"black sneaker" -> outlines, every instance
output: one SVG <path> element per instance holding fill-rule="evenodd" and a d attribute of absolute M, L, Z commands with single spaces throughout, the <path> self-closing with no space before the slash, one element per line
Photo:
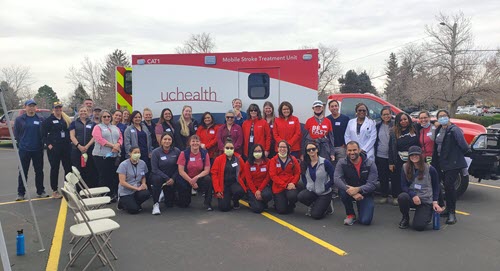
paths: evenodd
<path fill-rule="evenodd" d="M 409 226 L 409 219 L 405 217 L 403 217 L 399 224 L 399 228 L 402 229 L 407 229 Z"/>
<path fill-rule="evenodd" d="M 233 201 L 233 209 L 238 210 L 236 209 L 240 209 L 240 204 L 238 200 L 237 201 Z"/>

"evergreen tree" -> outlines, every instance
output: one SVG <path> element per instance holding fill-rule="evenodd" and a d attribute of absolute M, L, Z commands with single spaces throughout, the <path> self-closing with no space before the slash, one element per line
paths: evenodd
<path fill-rule="evenodd" d="M 386 81 L 385 92 L 387 101 L 391 102 L 397 106 L 399 106 L 396 101 L 397 89 L 398 64 L 396 56 L 396 54 L 391 52 L 389 59 L 387 63 L 386 73 L 387 77 Z"/>
<path fill-rule="evenodd" d="M 83 104 L 84 100 L 90 97 L 86 91 L 81 83 L 80 83 L 76 89 L 75 90 L 73 95 L 71 96 L 70 101 L 71 105 L 68 105 L 68 107 L 71 106 L 74 111 L 78 111 L 78 108 Z"/>
<path fill-rule="evenodd" d="M 358 75 L 354 70 L 350 70 L 346 72 L 345 76 L 346 77 L 342 76 L 338 80 L 339 84 L 341 84 L 340 91 L 342 93 L 361 93 L 360 87 L 360 83 Z"/>
<path fill-rule="evenodd" d="M 53 103 L 59 101 L 59 97 L 58 99 L 56 92 L 49 86 L 45 85 L 38 89 L 38 91 L 34 98 L 39 108 L 45 108 L 50 109 L 53 107 Z"/>
<path fill-rule="evenodd" d="M 365 72 L 367 71 L 364 71 L 358 75 L 358 79 L 360 87 L 361 93 L 371 93 L 376 95 L 377 93 L 375 88 L 372 84 L 369 75 Z"/>

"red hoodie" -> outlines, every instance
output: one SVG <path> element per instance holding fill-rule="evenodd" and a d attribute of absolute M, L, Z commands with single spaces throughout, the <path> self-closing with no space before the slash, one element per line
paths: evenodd
<path fill-rule="evenodd" d="M 268 164 L 269 160 L 265 160 L 258 164 L 255 163 L 251 165 L 248 161 L 245 164 L 244 170 L 244 174 L 246 182 L 247 187 L 251 190 L 254 195 L 257 190 L 262 191 L 268 184 L 270 180 Z"/>
<path fill-rule="evenodd" d="M 226 165 L 227 157 L 224 153 L 215 158 L 211 171 L 213 187 L 214 189 L 214 193 L 224 192 L 224 170 Z M 237 174 L 238 178 L 238 182 L 246 193 L 246 189 L 247 190 L 243 180 L 244 174 L 244 162 L 240 155 L 236 153 L 233 154 L 238 162 L 238 170 Z"/>
<path fill-rule="evenodd" d="M 269 125 L 265 119 L 256 119 L 254 120 L 245 120 L 242 126 L 243 133 L 244 137 L 244 145 L 243 152 L 245 156 L 248 156 L 248 149 L 250 137 L 250 131 L 253 122 L 254 124 L 254 135 L 253 144 L 260 144 L 264 147 L 264 151 L 270 151 L 271 139 L 271 134 Z"/>
<path fill-rule="evenodd" d="M 297 184 L 300 178 L 300 165 L 295 157 L 289 155 L 290 160 L 286 165 L 284 170 L 282 169 L 280 159 L 278 154 L 270 160 L 268 164 L 269 170 L 269 174 L 272 181 L 272 190 L 274 194 L 280 193 L 280 192 L 284 191 L 289 183 Z"/>
<path fill-rule="evenodd" d="M 210 158 L 214 158 L 216 157 L 218 153 L 217 142 L 217 133 L 220 126 L 221 125 L 215 125 L 207 129 L 204 127 L 200 125 L 197 130 L 196 134 L 200 137 L 200 142 L 204 144 L 208 152 Z"/>
<path fill-rule="evenodd" d="M 280 117 L 275 119 L 275 123 L 273 129 L 273 134 L 274 138 L 277 143 L 282 140 L 286 140 L 291 147 L 291 151 L 300 151 L 302 138 L 301 131 L 300 122 L 297 117 L 292 115 L 286 120 Z M 275 149 L 277 152 L 278 147 L 276 143 Z"/>

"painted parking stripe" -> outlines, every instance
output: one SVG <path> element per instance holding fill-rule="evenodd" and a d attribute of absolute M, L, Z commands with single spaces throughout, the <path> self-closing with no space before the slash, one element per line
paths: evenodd
<path fill-rule="evenodd" d="M 51 247 L 48 260 L 47 262 L 46 271 L 58 270 L 58 268 L 63 239 L 66 219 L 67 213 L 67 204 L 65 199 L 63 198 L 61 202 L 59 213 L 55 229 Z"/>
<path fill-rule="evenodd" d="M 29 201 L 27 200 L 24 200 L 20 201 L 13 201 L 0 203 L 0 207 L 2 205 L 6 205 L 20 203 L 24 203 Z M 51 197 L 47 197 L 45 198 L 36 198 L 32 199 L 32 201 L 36 201 L 52 199 Z"/>
<path fill-rule="evenodd" d="M 486 185 L 488 184 L 474 183 L 470 182 L 469 184 L 479 186 L 491 188 L 500 189 L 500 186 Z"/>
<path fill-rule="evenodd" d="M 470 213 L 456 210 L 455 212 L 458 214 L 460 214 L 466 216 L 470 216 Z"/>
<path fill-rule="evenodd" d="M 309 233 L 294 226 L 289 223 L 278 218 L 266 212 L 263 212 L 260 214 L 271 220 L 293 231 L 319 245 L 324 247 L 329 250 L 341 256 L 345 256 L 349 254 L 345 251 Z M 243 206 L 249 207 L 249 204 L 247 202 L 240 200 L 240 204 L 245 205 Z"/>

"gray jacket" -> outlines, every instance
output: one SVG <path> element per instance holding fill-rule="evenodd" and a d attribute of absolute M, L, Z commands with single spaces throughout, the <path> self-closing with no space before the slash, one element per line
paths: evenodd
<path fill-rule="evenodd" d="M 310 176 L 309 167 L 304 175 L 302 175 L 303 181 L 306 185 L 306 190 L 313 192 L 318 195 L 325 195 L 331 192 L 333 184 L 327 171 L 325 167 L 325 158 L 319 157 L 318 163 L 316 167 L 316 178 L 314 182 Z"/>
<path fill-rule="evenodd" d="M 127 159 L 128 157 L 129 159 L 129 151 L 132 146 L 139 146 L 138 143 L 137 129 L 133 125 L 129 125 L 124 132 L 124 145 Z M 151 134 L 148 128 L 142 123 L 141 124 L 141 129 L 146 133 L 147 137 L 147 143 L 148 155 L 150 155 L 151 154 L 153 149 L 152 146 Z"/>

